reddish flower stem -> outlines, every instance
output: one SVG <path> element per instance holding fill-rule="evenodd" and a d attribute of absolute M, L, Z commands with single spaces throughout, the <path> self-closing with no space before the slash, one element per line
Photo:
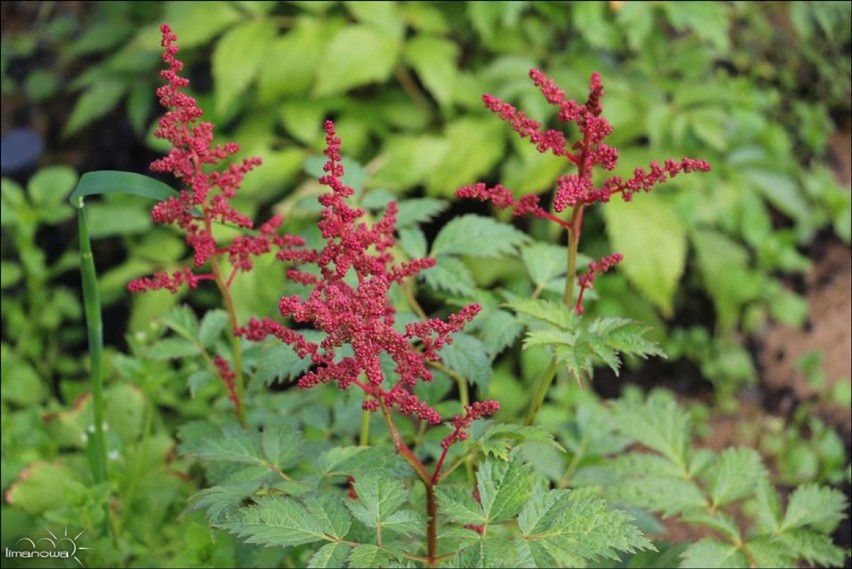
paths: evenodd
<path fill-rule="evenodd" d="M 414 454 L 403 441 L 394 422 L 392 414 L 381 396 L 378 400 L 383 417 L 391 435 L 394 445 L 397 450 L 419 476 L 424 485 L 427 501 L 427 559 L 426 563 L 428 567 L 435 567 L 437 556 L 437 505 L 432 478 L 421 461 Z"/>

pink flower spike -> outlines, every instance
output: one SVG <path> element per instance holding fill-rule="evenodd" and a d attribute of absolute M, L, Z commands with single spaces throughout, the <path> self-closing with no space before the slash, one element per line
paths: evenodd
<path fill-rule="evenodd" d="M 154 161 L 150 167 L 153 172 L 169 172 L 182 183 L 178 197 L 171 197 L 155 205 L 152 211 L 152 219 L 158 223 L 177 226 L 184 231 L 186 243 L 192 248 L 194 265 L 200 268 L 212 260 L 227 254 L 234 268 L 227 279 L 219 275 L 210 278 L 224 279 L 219 285 L 229 288 L 236 272 L 247 271 L 253 267 L 251 257 L 271 251 L 274 246 L 280 250 L 301 246 L 298 240 L 289 240 L 274 234 L 283 220 L 278 215 L 262 226 L 259 235 L 236 237 L 229 246 L 220 246 L 213 235 L 212 223 L 230 224 L 247 230 L 253 227 L 253 221 L 235 209 L 231 203 L 247 173 L 262 163 L 259 157 L 244 158 L 240 163 L 222 164 L 240 150 L 237 143 L 213 144 L 214 124 L 200 120 L 203 114 L 195 99 L 184 92 L 190 82 L 180 75 L 184 65 L 178 58 L 177 38 L 168 25 L 163 24 L 161 28 L 163 53 L 162 58 L 167 67 L 160 75 L 167 83 L 156 90 L 160 102 L 167 110 L 158 123 L 155 136 L 169 141 L 173 147 L 166 156 Z M 159 275 L 152 279 L 135 281 L 128 287 L 135 292 L 164 288 L 174 291 L 176 286 L 185 283 L 194 288 L 198 281 L 187 276 L 167 278 Z"/>
<path fill-rule="evenodd" d="M 439 351 L 478 313 L 480 306 L 472 304 L 443 320 L 434 318 L 408 325 L 403 333 L 396 328 L 396 308 L 389 300 L 390 288 L 436 264 L 434 259 L 426 258 L 395 264 L 391 251 L 395 244 L 397 204 L 389 204 L 383 217 L 371 225 L 363 221 L 364 210 L 349 205 L 347 200 L 355 191 L 343 183 L 341 144 L 332 121 L 326 121 L 326 161 L 320 182 L 331 190 L 317 198 L 323 208 L 318 226 L 325 242 L 320 249 L 285 249 L 277 257 L 297 265 L 287 273 L 289 278 L 312 288 L 306 297 L 293 296 L 280 298 L 279 309 L 282 316 L 326 333 L 322 341 L 308 341 L 302 333 L 269 320 L 252 320 L 239 334 L 256 341 L 272 334 L 293 347 L 299 357 L 310 357 L 314 367 L 298 380 L 298 387 L 308 389 L 318 384 L 335 382 L 342 390 L 354 385 L 369 395 L 362 407 L 373 412 L 383 406 L 430 424 L 441 423 L 440 414 L 410 391 L 420 382 L 433 380 L 428 364 L 439 360 Z M 235 262 L 243 262 L 263 245 L 250 239 L 241 240 Z M 319 271 L 301 270 L 303 265 L 315 265 Z M 394 379 L 385 378 L 391 368 Z M 383 359 L 391 365 L 383 367 Z"/>

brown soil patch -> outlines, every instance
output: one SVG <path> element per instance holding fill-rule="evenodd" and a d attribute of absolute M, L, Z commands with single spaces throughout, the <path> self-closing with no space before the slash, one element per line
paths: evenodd
<path fill-rule="evenodd" d="M 809 353 L 817 351 L 823 353 L 822 368 L 827 380 L 827 390 L 839 381 L 849 382 L 852 377 L 852 248 L 832 237 L 814 245 L 812 253 L 814 264 L 805 277 L 806 295 L 810 310 L 808 324 L 801 330 L 780 326 L 769 328 L 762 338 L 762 350 L 757 354 L 764 388 L 777 393 L 785 394 L 780 403 L 782 415 L 792 411 L 791 407 L 801 401 L 816 397 L 818 393 L 808 382 L 804 374 L 796 368 L 797 359 Z M 852 119 L 846 118 L 843 127 L 832 136 L 828 160 L 839 181 L 848 188 L 852 180 Z M 819 416 L 838 428 L 847 441 L 852 437 L 852 420 L 848 408 L 826 401 L 819 401 L 816 411 Z"/>

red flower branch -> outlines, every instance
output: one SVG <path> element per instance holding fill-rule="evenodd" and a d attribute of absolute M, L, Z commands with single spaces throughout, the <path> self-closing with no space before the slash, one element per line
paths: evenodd
<path fill-rule="evenodd" d="M 580 139 L 570 145 L 563 132 L 551 129 L 543 129 L 541 123 L 530 118 L 509 103 L 489 94 L 482 96 L 484 105 L 506 122 L 521 136 L 530 140 L 539 152 L 562 156 L 578 169 L 576 173 L 560 176 L 557 181 L 552 205 L 555 213 L 571 209 L 570 222 L 549 212 L 540 205 L 538 196 L 531 194 L 516 198 L 510 190 L 499 184 L 490 188 L 483 183 L 465 186 L 457 190 L 456 195 L 461 198 L 472 198 L 490 202 L 499 209 L 512 208 L 515 216 L 528 214 L 553 221 L 566 229 L 569 234 L 568 278 L 564 298 L 566 304 L 572 303 L 577 250 L 582 224 L 584 207 L 599 202 L 608 202 L 614 194 L 620 194 L 625 201 L 630 201 L 637 191 L 650 191 L 656 186 L 682 173 L 710 171 L 710 164 L 703 160 L 684 158 L 680 161 L 666 160 L 662 166 L 656 161 L 650 162 L 650 171 L 637 167 L 632 178 L 625 180 L 618 176 L 609 177 L 599 185 L 594 184 L 593 171 L 597 166 L 610 172 L 617 167 L 618 151 L 603 141 L 612 133 L 612 126 L 606 118 L 602 117 L 604 88 L 599 73 L 593 73 L 590 80 L 589 93 L 584 104 L 568 99 L 564 91 L 539 70 L 533 69 L 528 73 L 547 101 L 558 108 L 557 119 L 563 123 L 574 123 L 579 130 Z M 610 268 L 611 264 L 600 270 L 591 272 L 580 284 L 581 288 L 576 307 L 577 313 L 582 313 L 581 299 L 584 290 L 591 287 L 594 277 Z"/>
<path fill-rule="evenodd" d="M 318 180 L 331 190 L 318 198 L 323 208 L 318 226 L 325 241 L 322 249 L 282 249 L 277 256 L 298 266 L 316 265 L 319 275 L 295 267 L 287 273 L 292 280 L 313 287 L 305 299 L 295 296 L 280 298 L 279 307 L 281 315 L 324 332 L 326 336 L 319 342 L 310 341 L 301 333 L 268 318 L 252 320 L 237 333 L 256 342 L 272 334 L 292 347 L 300 357 L 310 357 L 315 367 L 298 379 L 299 388 L 309 388 L 321 383 L 335 382 L 343 390 L 354 384 L 364 392 L 363 410 L 380 411 L 389 430 L 396 449 L 422 480 L 427 494 L 427 549 L 429 566 L 433 565 L 437 555 L 437 503 L 434 490 L 448 450 L 456 441 L 465 440 L 470 422 L 496 411 L 500 406 L 495 400 L 468 406 L 463 415 L 452 420 L 454 431 L 444 442 L 442 454 L 431 475 L 403 440 L 394 422 L 392 411 L 433 424 L 442 422 L 440 414 L 411 391 L 418 383 L 434 379 L 426 364 L 439 361 L 439 352 L 481 310 L 478 304 L 468 305 L 446 319 L 431 318 L 406 325 L 402 333 L 396 329 L 396 309 L 389 301 L 390 289 L 435 264 L 435 259 L 425 258 L 395 265 L 391 249 L 395 245 L 396 203 L 389 204 L 383 217 L 371 226 L 360 220 L 366 212 L 347 203 L 354 190 L 344 184 L 339 140 L 332 122 L 326 121 L 325 175 Z M 391 378 L 382 365 L 383 355 L 394 364 Z M 341 354 L 347 348 L 351 355 Z"/>
<path fill-rule="evenodd" d="M 582 298 L 585 290 L 593 288 L 593 284 L 596 276 L 604 273 L 623 260 L 623 255 L 619 253 L 615 253 L 602 258 L 598 261 L 592 261 L 589 265 L 588 271 L 578 278 L 580 289 L 575 309 L 577 314 L 583 314 Z"/>
<path fill-rule="evenodd" d="M 239 164 L 223 164 L 240 149 L 236 143 L 213 144 L 214 124 L 200 120 L 203 114 L 195 99 L 184 92 L 190 81 L 180 75 L 184 65 L 177 57 L 178 50 L 177 37 L 165 23 L 161 26 L 163 54 L 162 58 L 168 67 L 160 73 L 167 83 L 156 90 L 160 103 L 168 110 L 160 120 L 154 136 L 170 141 L 172 147 L 166 156 L 154 161 L 150 167 L 153 172 L 169 172 L 182 183 L 179 195 L 156 204 L 152 210 L 152 219 L 158 223 L 178 226 L 185 234 L 185 240 L 192 250 L 195 269 L 209 264 L 209 272 L 196 273 L 188 266 L 171 273 L 163 272 L 133 280 L 127 285 L 131 293 L 165 289 L 175 294 L 184 284 L 194 289 L 201 280 L 214 280 L 222 295 L 232 330 L 237 328 L 236 310 L 230 288 L 237 273 L 252 270 L 254 257 L 270 252 L 274 248 L 285 250 L 303 245 L 305 241 L 299 237 L 275 235 L 283 220 L 278 214 L 261 226 L 256 234 L 236 236 L 228 245 L 219 245 L 213 233 L 213 223 L 232 224 L 247 231 L 253 229 L 253 221 L 230 205 L 246 174 L 262 162 L 256 157 L 243 159 Z M 244 385 L 239 341 L 232 336 L 234 367 L 232 372 L 220 357 L 215 363 L 225 383 L 241 424 L 245 425 L 245 415 L 241 402 Z M 223 259 L 230 261 L 231 269 L 227 277 L 223 272 Z"/>
<path fill-rule="evenodd" d="M 212 273 L 192 274 L 187 268 L 172 274 L 162 273 L 132 281 L 127 287 L 134 292 L 162 289 L 175 293 L 183 283 L 194 288 L 200 280 L 216 280 L 222 289 L 228 289 L 236 273 L 252 270 L 251 257 L 267 253 L 274 247 L 283 249 L 304 244 L 301 238 L 277 236 L 275 232 L 284 219 L 277 215 L 262 225 L 258 234 L 236 237 L 228 246 L 219 246 L 212 232 L 213 223 L 231 224 L 249 230 L 253 228 L 253 222 L 229 203 L 235 197 L 246 174 L 261 163 L 261 158 L 253 157 L 244 159 L 238 164 L 220 165 L 240 150 L 236 143 L 213 144 L 214 124 L 200 121 L 203 114 L 195 99 L 182 91 L 189 86 L 189 80 L 180 75 L 184 64 L 176 57 L 179 50 L 176 34 L 164 23 L 161 27 L 163 58 L 168 67 L 160 73 L 167 83 L 157 89 L 160 104 L 168 110 L 160 120 L 154 136 L 170 141 L 172 147 L 166 156 L 154 161 L 150 167 L 153 172 L 168 172 L 183 183 L 179 195 L 156 204 L 152 210 L 152 219 L 158 223 L 177 226 L 185 232 L 185 241 L 193 249 L 194 266 L 199 268 L 212 261 Z M 233 267 L 228 277 L 219 274 L 219 260 L 226 256 Z M 205 167 L 220 167 L 208 173 Z"/>

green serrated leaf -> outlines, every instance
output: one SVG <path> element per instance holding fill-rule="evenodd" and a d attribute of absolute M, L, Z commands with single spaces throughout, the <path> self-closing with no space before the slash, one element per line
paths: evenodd
<path fill-rule="evenodd" d="M 783 532 L 777 536 L 777 543 L 783 545 L 784 549 L 797 559 L 802 559 L 817 567 L 839 567 L 843 565 L 844 551 L 833 543 L 831 537 L 815 531 L 804 529 L 792 529 Z"/>
<path fill-rule="evenodd" d="M 577 334 L 563 330 L 553 329 L 534 330 L 528 334 L 524 341 L 524 349 L 534 346 L 561 346 L 574 347 L 577 343 Z"/>
<path fill-rule="evenodd" d="M 486 390 L 492 374 L 492 367 L 486 346 L 476 337 L 462 333 L 454 334 L 452 343 L 447 345 L 441 350 L 440 357 L 443 363 L 482 390 Z"/>
<path fill-rule="evenodd" d="M 431 220 L 446 209 L 449 204 L 444 200 L 432 198 L 413 198 L 398 202 L 397 227 L 401 228 L 427 222 Z"/>
<path fill-rule="evenodd" d="M 407 509 L 403 509 L 395 512 L 386 519 L 383 526 L 386 530 L 407 535 L 424 535 L 426 527 L 426 518 L 421 514 L 413 510 Z"/>
<path fill-rule="evenodd" d="M 323 546 L 314 553 L 309 560 L 307 565 L 308 569 L 331 569 L 340 568 L 345 566 L 345 561 L 351 550 L 351 546 L 346 543 L 329 543 Z"/>
<path fill-rule="evenodd" d="M 395 3 L 377 3 L 369 1 L 357 0 L 350 0 L 345 3 L 347 10 L 351 12 L 359 21 L 369 25 L 380 31 L 387 36 L 398 40 L 402 38 L 402 34 L 405 26 L 400 10 L 400 6 Z"/>
<path fill-rule="evenodd" d="M 471 271 L 463 261 L 455 257 L 447 256 L 441 256 L 436 259 L 436 264 L 420 274 L 428 286 L 435 290 L 470 298 L 475 294 L 476 284 Z"/>
<path fill-rule="evenodd" d="M 794 528 L 802 527 L 806 525 L 817 525 L 824 524 L 834 527 L 844 517 L 847 506 L 847 501 L 845 495 L 836 490 L 814 484 L 807 484 L 798 487 L 791 496 L 788 503 L 786 514 L 781 525 L 781 532 Z"/>
<path fill-rule="evenodd" d="M 720 327 L 724 330 L 733 330 L 736 325 L 743 305 L 764 295 L 763 282 L 749 267 L 749 252 L 743 245 L 719 232 L 703 229 L 693 231 L 691 235 L 699 267 L 708 291 L 712 297 L 719 320 Z"/>
<path fill-rule="evenodd" d="M 213 346 L 216 341 L 229 324 L 229 316 L 227 312 L 221 309 L 211 309 L 206 312 L 200 324 L 198 334 L 198 338 L 202 345 L 209 348 Z"/>
<path fill-rule="evenodd" d="M 185 339 L 193 341 L 198 338 L 199 330 L 199 326 L 197 318 L 194 312 L 189 306 L 183 304 L 175 307 L 160 317 L 160 320 L 170 329 Z"/>
<path fill-rule="evenodd" d="M 178 36 L 181 48 L 186 49 L 203 44 L 240 19 L 240 13 L 229 3 L 210 1 L 202 1 L 198 2 L 167 2 L 163 21 L 169 22 L 172 29 Z"/>
<path fill-rule="evenodd" d="M 479 325 L 481 332 L 483 342 L 489 354 L 492 359 L 514 343 L 523 330 L 523 327 L 512 314 L 503 310 L 495 309 L 482 319 Z"/>
<path fill-rule="evenodd" d="M 564 452 L 562 447 L 549 432 L 538 426 L 526 426 L 510 424 L 499 424 L 488 421 L 486 430 L 477 436 L 473 428 L 471 432 L 472 436 L 485 454 L 495 456 L 503 460 L 508 460 L 511 449 L 530 442 L 551 445 Z"/>
<path fill-rule="evenodd" d="M 158 342 L 150 347 L 147 352 L 147 356 L 156 360 L 177 359 L 201 355 L 201 348 L 195 343 L 179 338 L 167 338 Z"/>
<path fill-rule="evenodd" d="M 564 305 L 557 302 L 538 299 L 517 299 L 505 304 L 509 307 L 516 311 L 546 323 L 551 324 L 563 330 L 570 331 L 574 329 L 576 323 L 574 312 Z"/>
<path fill-rule="evenodd" d="M 323 541 L 338 541 L 343 539 L 351 526 L 351 521 L 339 500 L 335 496 L 325 495 L 320 497 L 308 496 L 302 501 L 287 497 L 258 497 L 254 506 L 240 510 L 240 516 L 221 523 L 221 527 L 246 539 L 247 543 L 281 547 L 287 547 Z"/>
<path fill-rule="evenodd" d="M 431 255 L 437 257 L 444 255 L 468 255 L 487 258 L 495 258 L 514 253 L 519 245 L 528 240 L 526 234 L 509 225 L 501 223 L 493 219 L 472 214 L 468 214 L 453 219 L 443 227 L 436 237 L 432 245 Z"/>
<path fill-rule="evenodd" d="M 380 469 L 386 476 L 399 477 L 407 475 L 410 470 L 407 465 L 390 447 L 352 447 L 336 447 L 321 454 L 317 461 L 317 468 L 321 476 L 325 477 L 340 476 L 352 476 L 356 478 Z"/>
<path fill-rule="evenodd" d="M 616 484 L 608 491 L 608 495 L 621 502 L 637 506 L 661 513 L 666 517 L 709 507 L 702 491 L 694 482 L 680 478 L 665 476 L 660 476 L 653 474 L 628 479 Z"/>
<path fill-rule="evenodd" d="M 354 501 L 347 502 L 347 506 L 354 516 L 368 527 L 373 528 L 382 528 L 391 515 L 397 511 L 407 500 L 407 493 L 401 480 L 393 479 L 388 480 L 385 476 L 375 473 L 357 476 L 353 484 L 358 498 Z"/>
<path fill-rule="evenodd" d="M 651 355 L 665 357 L 664 353 L 655 341 L 643 337 L 651 331 L 649 327 L 641 323 L 628 319 L 608 317 L 602 317 L 593 321 L 589 326 L 589 333 L 603 336 L 606 345 L 624 353 L 644 357 Z"/>
<path fill-rule="evenodd" d="M 678 406 L 676 402 L 670 395 L 658 390 L 651 393 L 645 402 L 619 401 L 614 403 L 616 425 L 619 431 L 668 458 L 686 472 L 688 461 L 687 453 L 691 430 L 691 421 L 687 412 Z"/>
<path fill-rule="evenodd" d="M 427 193 L 431 195 L 451 196 L 459 187 L 476 181 L 478 177 L 485 175 L 496 165 L 503 153 L 505 145 L 505 137 L 503 125 L 490 117 L 483 118 L 462 118 L 451 123 L 446 127 L 445 136 L 446 149 L 440 161 L 428 174 Z"/>
<path fill-rule="evenodd" d="M 252 432 L 237 428 L 227 428 L 214 436 L 205 438 L 194 445 L 190 452 L 203 460 L 213 462 L 226 462 L 250 465 L 239 471 L 240 480 L 246 481 L 262 478 L 290 467 L 300 458 L 302 442 L 300 434 L 287 427 L 269 424 L 262 433 Z"/>
<path fill-rule="evenodd" d="M 487 523 L 487 518 L 483 512 L 481 506 L 474 499 L 471 492 L 463 490 L 459 488 L 446 488 L 439 486 L 435 489 L 439 507 L 439 510 L 451 520 L 459 524 L 472 524 L 481 525 Z"/>
<path fill-rule="evenodd" d="M 790 553 L 775 539 L 769 536 L 760 536 L 747 542 L 746 545 L 749 555 L 755 562 L 757 567 L 766 568 L 775 568 L 782 569 L 797 566 L 795 555 Z"/>
<path fill-rule="evenodd" d="M 539 566 L 578 566 L 588 561 L 602 558 L 619 559 L 618 552 L 632 552 L 642 549 L 654 549 L 652 545 L 631 522 L 631 518 L 621 511 L 611 509 L 602 499 L 574 499 L 568 490 L 552 490 L 545 492 L 538 492 L 529 499 L 518 517 L 518 527 L 530 547 L 529 556 Z"/>
<path fill-rule="evenodd" d="M 781 527 L 781 508 L 779 496 L 774 487 L 768 479 L 762 479 L 758 481 L 756 492 L 756 504 L 757 508 L 755 514 L 758 528 L 763 532 L 768 533 L 774 533 Z"/>
<path fill-rule="evenodd" d="M 422 258 L 426 256 L 428 252 L 428 246 L 425 235 L 419 228 L 414 227 L 400 228 L 397 243 L 404 252 L 411 258 Z M 470 286 L 473 287 L 472 276 Z"/>
<path fill-rule="evenodd" d="M 684 514 L 682 519 L 686 522 L 711 528 L 723 534 L 732 542 L 736 543 L 742 541 L 742 536 L 739 528 L 734 520 L 720 511 L 716 511 L 712 514 L 705 510 L 695 510 Z"/>
<path fill-rule="evenodd" d="M 460 546 L 450 563 L 448 567 L 463 569 L 475 567 L 487 567 L 491 568 L 506 567 L 518 567 L 515 561 L 516 553 L 516 548 L 514 540 L 499 536 L 494 536 L 489 534 L 467 542 Z"/>
<path fill-rule="evenodd" d="M 618 377 L 620 366 L 621 361 L 615 350 L 609 347 L 608 342 L 608 338 L 604 338 L 592 335 L 587 335 L 583 337 L 586 345 L 591 353 L 606 364 Z"/>
<path fill-rule="evenodd" d="M 798 219 L 807 213 L 810 209 L 798 184 L 795 179 L 776 170 L 768 170 L 749 168 L 742 171 L 743 176 L 758 189 L 766 201 L 793 219 Z"/>
<path fill-rule="evenodd" d="M 259 479 L 252 481 L 219 485 L 204 489 L 192 496 L 189 501 L 189 510 L 205 509 L 207 513 L 207 518 L 211 524 L 215 525 L 236 513 L 245 498 L 253 495 L 260 485 Z"/>
<path fill-rule="evenodd" d="M 204 386 L 216 380 L 216 376 L 208 369 L 194 371 L 187 379 L 187 384 L 189 388 L 190 394 L 193 398 L 197 396 L 199 390 Z"/>
<path fill-rule="evenodd" d="M 752 449 L 741 448 L 737 449 L 730 448 L 723 452 L 717 464 L 710 493 L 714 508 L 740 499 L 750 494 L 755 488 L 759 481 L 767 476 L 759 454 Z"/>
<path fill-rule="evenodd" d="M 348 563 L 348 567 L 369 568 L 383 568 L 388 567 L 391 561 L 391 556 L 387 551 L 372 544 L 364 544 L 356 547 L 352 550 L 349 556 Z"/>
<path fill-rule="evenodd" d="M 39 169 L 32 177 L 27 185 L 27 191 L 31 199 L 33 206 L 43 208 L 51 207 L 63 203 L 65 197 L 78 181 L 77 171 L 68 166 L 50 166 Z M 67 211 L 67 207 L 63 208 Z"/>
<path fill-rule="evenodd" d="M 489 525 L 510 520 L 517 516 L 524 504 L 531 496 L 534 488 L 536 477 L 531 467 L 523 463 L 520 455 L 515 453 L 508 462 L 489 457 L 481 464 L 477 473 L 477 487 L 479 492 L 481 508 Z"/>
<path fill-rule="evenodd" d="M 269 42 L 267 51 L 258 71 L 258 88 L 260 100 L 264 103 L 270 103 L 286 96 L 306 95 L 315 81 L 319 62 L 326 47 L 333 28 L 326 23 L 305 15 L 295 19 L 295 24 L 289 32 Z"/>
<path fill-rule="evenodd" d="M 380 164 L 370 181 L 378 187 L 383 187 L 393 190 L 405 190 L 424 183 L 434 169 L 439 165 L 449 146 L 447 141 L 437 137 L 421 135 L 415 136 L 405 135 L 387 136 L 381 155 Z"/>
<path fill-rule="evenodd" d="M 254 366 L 253 378 L 259 384 L 268 385 L 277 381 L 296 378 L 308 370 L 311 364 L 310 359 L 300 358 L 291 346 L 275 341 L 263 343 L 259 348 L 257 353 L 252 353 L 247 362 Z"/>
<path fill-rule="evenodd" d="M 559 246 L 548 243 L 538 242 L 521 248 L 521 257 L 529 275 L 535 285 L 540 288 L 544 287 L 554 279 L 565 274 L 567 265 L 567 249 L 563 246 Z"/>
<path fill-rule="evenodd" d="M 747 557 L 734 545 L 711 539 L 703 539 L 688 546 L 682 554 L 680 568 L 731 568 L 748 567 L 749 563 Z"/>

